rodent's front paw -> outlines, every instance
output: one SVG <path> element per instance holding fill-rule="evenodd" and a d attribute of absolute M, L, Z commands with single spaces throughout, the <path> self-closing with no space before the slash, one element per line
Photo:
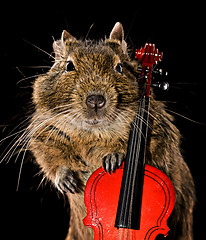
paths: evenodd
<path fill-rule="evenodd" d="M 64 192 L 73 193 L 71 194 L 77 193 L 79 192 L 78 188 L 77 183 L 78 182 L 77 177 L 74 172 L 65 167 L 62 167 L 57 171 L 55 180 L 55 184 L 59 191 L 63 193 Z"/>
<path fill-rule="evenodd" d="M 121 153 L 112 153 L 107 155 L 103 158 L 102 163 L 103 161 L 103 167 L 105 171 L 111 174 L 111 170 L 113 172 L 115 172 L 116 169 L 120 167 L 123 161 L 124 155 Z"/>

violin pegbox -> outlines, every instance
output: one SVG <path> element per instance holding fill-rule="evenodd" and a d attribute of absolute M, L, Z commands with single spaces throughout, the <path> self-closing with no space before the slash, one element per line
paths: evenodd
<path fill-rule="evenodd" d="M 153 67 L 154 63 L 156 65 L 157 63 L 162 61 L 163 54 L 161 51 L 160 53 L 158 49 L 155 49 L 155 44 L 147 43 L 146 43 L 144 47 L 143 47 L 139 50 L 137 49 L 135 53 L 135 57 L 142 66 L 140 79 L 143 81 L 143 79 L 146 79 L 146 89 L 145 96 L 148 97 L 150 96 L 150 90 L 151 82 Z"/>
<path fill-rule="evenodd" d="M 155 49 L 155 44 L 147 43 L 146 42 L 145 46 L 139 49 L 136 49 L 135 54 L 135 58 L 143 65 L 150 65 L 157 64 L 157 63 L 162 61 L 163 53 L 164 52 L 159 52 L 159 50 L 157 49 Z"/>

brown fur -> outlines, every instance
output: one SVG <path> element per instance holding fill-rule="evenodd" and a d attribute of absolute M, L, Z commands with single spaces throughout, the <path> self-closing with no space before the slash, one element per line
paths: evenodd
<path fill-rule="evenodd" d="M 86 211 L 83 199 L 85 183 L 92 172 L 102 165 L 103 159 L 106 166 L 114 171 L 116 167 L 122 163 L 122 157 L 126 154 L 128 136 L 130 127 L 138 108 L 138 99 L 141 90 L 133 73 L 136 68 L 136 63 L 132 62 L 128 56 L 126 44 L 124 40 L 122 24 L 117 23 L 111 33 L 109 39 L 97 42 L 76 40 L 72 35 L 64 31 L 60 40 L 54 42 L 55 62 L 50 71 L 45 75 L 37 78 L 33 87 L 33 100 L 36 110 L 29 128 L 30 138 L 29 148 L 33 153 L 44 175 L 62 192 L 67 192 L 71 207 L 71 216 L 69 232 L 66 240 L 87 240 L 92 239 L 92 230 L 84 227 L 82 220 L 86 215 Z M 173 124 L 173 119 L 165 110 L 164 104 L 157 101 L 152 96 L 150 116 L 154 128 L 150 130 L 147 148 L 146 161 L 166 173 L 173 182 L 177 197 L 175 207 L 170 220 L 170 231 L 168 239 L 185 240 L 192 240 L 192 214 L 194 202 L 194 183 L 190 172 L 182 157 L 180 150 L 180 134 L 178 130 Z M 105 106 L 100 109 L 89 109 L 86 103 L 86 98 L 91 95 L 102 95 L 106 100 Z M 114 70 L 119 62 L 129 64 L 130 68 L 123 66 L 123 74 Z M 74 68 L 66 72 L 68 61 Z M 113 157 L 107 159 L 108 155 Z"/>

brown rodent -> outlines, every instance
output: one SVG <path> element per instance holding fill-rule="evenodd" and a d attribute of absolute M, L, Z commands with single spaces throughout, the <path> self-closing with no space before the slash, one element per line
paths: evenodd
<path fill-rule="evenodd" d="M 28 132 L 29 142 L 29 148 L 33 153 L 45 177 L 55 185 L 59 191 L 68 195 L 71 208 L 70 228 L 68 233 L 67 240 L 92 240 L 92 230 L 85 227 L 82 220 L 86 215 L 86 210 L 84 204 L 84 187 L 90 175 L 99 167 L 103 165 L 106 171 L 113 171 L 122 164 L 126 151 L 130 127 L 138 108 L 138 101 L 141 91 L 134 73 L 138 65 L 130 59 L 124 37 L 123 27 L 120 23 L 116 23 L 108 39 L 99 41 L 78 40 L 66 31 L 63 31 L 61 39 L 54 42 L 53 46 L 55 54 L 55 63 L 48 73 L 36 79 L 33 86 L 33 102 L 35 106 L 35 112 L 30 124 Z M 195 198 L 194 183 L 190 172 L 182 157 L 180 149 L 180 134 L 178 130 L 173 124 L 173 117 L 166 112 L 164 104 L 156 100 L 151 96 L 151 112 L 150 117 L 153 121 L 153 126 L 149 130 L 149 139 L 147 145 L 146 162 L 158 168 L 167 174 L 173 182 L 176 192 L 176 200 L 175 207 L 170 220 L 170 229 L 168 239 L 185 240 L 192 240 L 193 209 Z"/>

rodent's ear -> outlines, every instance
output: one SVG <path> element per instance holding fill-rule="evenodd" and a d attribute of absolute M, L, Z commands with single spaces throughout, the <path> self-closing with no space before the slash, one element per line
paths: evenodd
<path fill-rule="evenodd" d="M 110 39 L 119 40 L 121 43 L 124 39 L 124 32 L 122 24 L 119 22 L 117 22 L 114 26 L 111 32 L 109 37 Z"/>
<path fill-rule="evenodd" d="M 65 30 L 63 30 L 61 37 L 61 39 L 56 41 L 54 41 L 53 46 L 53 47 L 55 54 L 55 59 L 58 60 L 56 61 L 61 60 L 62 56 L 64 56 L 66 43 L 67 42 L 74 40 L 76 40 L 76 38 L 74 37 L 69 33 Z"/>
<path fill-rule="evenodd" d="M 57 61 L 61 60 L 65 49 L 64 43 L 63 45 L 62 40 L 57 40 L 53 42 L 53 48 L 55 55 L 55 60 Z"/>
<path fill-rule="evenodd" d="M 111 40 L 115 40 L 113 41 L 119 42 L 119 43 L 121 46 L 124 54 L 127 54 L 127 44 L 125 40 L 124 39 L 124 32 L 122 24 L 119 22 L 117 22 L 114 26 L 110 34 L 109 39 Z"/>
<path fill-rule="evenodd" d="M 65 30 L 63 30 L 61 39 L 63 43 L 64 42 L 67 40 L 75 40 L 77 39 L 70 34 L 70 33 Z"/>

